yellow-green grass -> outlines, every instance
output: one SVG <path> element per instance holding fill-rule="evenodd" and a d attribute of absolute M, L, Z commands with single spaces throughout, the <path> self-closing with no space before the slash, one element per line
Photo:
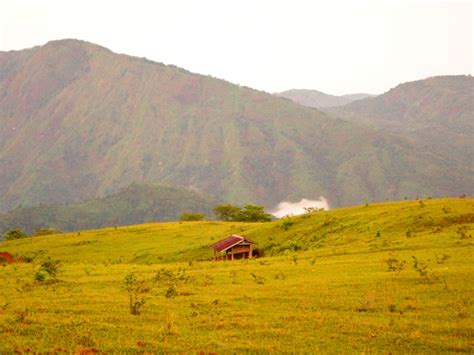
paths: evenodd
<path fill-rule="evenodd" d="M 252 224 L 208 222 L 166 223 L 87 231 L 1 243 L 0 249 L 17 254 L 38 253 L 33 263 L 18 263 L 0 268 L 0 352 L 29 349 L 42 352 L 62 349 L 68 352 L 94 348 L 102 351 L 189 352 L 353 352 L 414 353 L 472 352 L 474 335 L 472 318 L 473 268 L 472 252 L 474 228 L 474 199 L 441 199 L 378 204 L 316 213 L 292 218 L 288 221 Z M 238 233 L 258 242 L 258 247 L 265 249 L 266 258 L 221 262 L 209 261 L 213 254 L 206 246 L 231 233 Z M 123 279 L 131 270 L 151 287 L 140 315 L 131 315 L 128 306 L 128 296 L 123 286 Z M 36 282 L 33 277 L 46 257 L 63 260 L 57 282 Z M 177 293 L 175 297 L 164 297 L 171 284 L 166 281 L 153 281 L 156 274 L 162 268 L 187 277 L 173 283 Z M 389 272 L 387 259 L 394 259 L 395 268 L 405 261 L 401 270 Z M 414 255 L 418 261 L 418 267 L 414 268 Z"/>

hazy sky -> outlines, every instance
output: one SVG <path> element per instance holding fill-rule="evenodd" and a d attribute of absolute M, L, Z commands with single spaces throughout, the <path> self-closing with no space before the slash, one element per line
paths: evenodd
<path fill-rule="evenodd" d="M 342 94 L 358 92 L 381 93 L 402 82 L 420 79 L 433 75 L 456 74 L 473 74 L 473 1 L 386 0 L 287 0 L 243 0 L 233 1 L 211 0 L 133 1 L 84 0 L 78 1 L 56 0 L 0 0 L 0 50 L 20 49 L 43 44 L 53 39 L 78 38 L 99 44 L 114 51 L 147 58 L 168 64 L 174 64 L 192 71 L 228 80 L 232 82 L 271 92 L 295 88 L 315 89 L 334 94 Z"/>

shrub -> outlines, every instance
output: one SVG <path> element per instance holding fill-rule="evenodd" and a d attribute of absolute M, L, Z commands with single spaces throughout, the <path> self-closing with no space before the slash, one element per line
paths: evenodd
<path fill-rule="evenodd" d="M 294 223 L 290 218 L 285 218 L 281 224 L 280 226 L 283 230 L 287 231 Z"/>
<path fill-rule="evenodd" d="M 181 213 L 180 220 L 183 221 L 202 221 L 204 218 L 204 214 L 200 213 L 183 213 L 182 215 Z"/>
<path fill-rule="evenodd" d="M 12 229 L 14 230 L 7 231 L 4 235 L 4 239 L 8 241 L 11 240 L 21 239 L 24 238 L 28 237 L 28 235 L 20 229 Z"/>
<path fill-rule="evenodd" d="M 145 303 L 145 296 L 150 290 L 145 280 L 139 280 L 135 273 L 131 272 L 125 276 L 124 281 L 124 287 L 128 294 L 129 298 L 129 307 L 131 315 L 139 315 L 142 307 Z"/>
<path fill-rule="evenodd" d="M 390 258 L 385 260 L 385 261 L 388 266 L 388 271 L 391 272 L 404 270 L 403 269 L 406 263 L 405 261 L 401 261 L 393 257 Z"/>
<path fill-rule="evenodd" d="M 41 282 L 45 281 L 48 277 L 48 276 L 47 272 L 41 269 L 37 271 L 35 275 L 35 280 L 39 282 Z"/>
<path fill-rule="evenodd" d="M 54 228 L 38 228 L 33 235 L 36 236 L 42 236 L 47 235 L 58 234 L 62 232 Z"/>
<path fill-rule="evenodd" d="M 49 258 L 41 264 L 40 270 L 42 270 L 48 274 L 50 276 L 54 278 L 56 277 L 59 271 L 60 260 L 54 260 Z"/>
<path fill-rule="evenodd" d="M 253 278 L 253 279 L 255 283 L 263 285 L 265 283 L 266 279 L 262 276 L 257 275 L 253 273 L 250 273 Z"/>

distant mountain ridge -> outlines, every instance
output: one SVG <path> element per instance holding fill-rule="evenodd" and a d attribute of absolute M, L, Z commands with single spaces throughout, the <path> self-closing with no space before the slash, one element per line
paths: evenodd
<path fill-rule="evenodd" d="M 400 135 L 411 139 L 419 145 L 444 157 L 467 165 L 474 169 L 474 78 L 470 76 L 460 75 L 458 76 L 439 76 L 401 84 L 380 96 L 365 99 L 340 107 L 325 109 L 328 113 L 351 121 L 361 123 L 389 133 Z"/>
<path fill-rule="evenodd" d="M 180 215 L 185 212 L 202 213 L 209 219 L 214 219 L 212 210 L 219 202 L 213 198 L 188 190 L 159 186 L 133 184 L 117 193 L 98 199 L 94 199 L 66 205 L 46 205 L 19 208 L 5 214 L 0 214 L 0 240 L 6 231 L 16 228 L 20 228 L 28 233 L 32 233 L 38 228 L 54 228 L 63 232 L 70 231 L 146 223 L 146 222 L 173 221 L 179 220 Z"/>
<path fill-rule="evenodd" d="M 112 194 L 134 183 L 183 187 L 202 192 L 221 200 L 237 203 L 256 203 L 271 207 L 284 200 L 316 199 L 325 196 L 332 207 L 352 205 L 368 200 L 400 199 L 417 196 L 454 196 L 473 191 L 472 169 L 461 162 L 446 160 L 411 140 L 329 115 L 313 108 L 305 107 L 286 99 L 210 77 L 191 73 L 183 69 L 125 55 L 116 54 L 100 46 L 77 40 L 60 40 L 26 50 L 0 53 L 0 211 L 7 211 L 20 206 L 71 203 Z"/>
<path fill-rule="evenodd" d="M 369 97 L 375 96 L 373 95 L 362 93 L 350 94 L 338 96 L 334 95 L 327 94 L 316 90 L 300 89 L 292 89 L 276 94 L 277 96 L 286 98 L 305 106 L 316 108 L 321 108 L 345 105 L 354 101 L 363 99 Z"/>

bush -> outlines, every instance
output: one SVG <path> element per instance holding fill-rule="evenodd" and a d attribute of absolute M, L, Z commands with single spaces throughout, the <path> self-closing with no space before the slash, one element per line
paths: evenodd
<path fill-rule="evenodd" d="M 38 228 L 33 235 L 36 236 L 42 236 L 47 235 L 58 234 L 62 232 L 54 228 Z"/>
<path fill-rule="evenodd" d="M 181 213 L 180 220 L 183 221 L 202 221 L 204 218 L 204 214 L 198 213 L 183 213 L 182 215 Z"/>
<path fill-rule="evenodd" d="M 295 223 L 289 218 L 285 218 L 281 224 L 281 228 L 286 231 Z"/>
<path fill-rule="evenodd" d="M 14 230 L 7 231 L 4 235 L 4 239 L 8 241 L 11 240 L 21 239 L 24 238 L 28 237 L 28 235 L 20 229 L 12 229 Z"/>
<path fill-rule="evenodd" d="M 41 270 L 45 272 L 50 276 L 54 278 L 56 278 L 57 275 L 59 271 L 60 260 L 54 260 L 49 258 L 41 264 L 40 270 L 41 272 Z"/>
<path fill-rule="evenodd" d="M 144 280 L 139 280 L 135 273 L 131 272 L 125 276 L 123 283 L 124 282 L 125 289 L 128 293 L 129 299 L 129 307 L 131 315 L 140 315 L 142 306 L 145 304 L 145 296 L 150 290 L 147 284 Z"/>
<path fill-rule="evenodd" d="M 35 280 L 39 282 L 41 282 L 45 281 L 48 277 L 48 273 L 45 271 L 41 269 L 37 271 L 35 275 Z"/>

